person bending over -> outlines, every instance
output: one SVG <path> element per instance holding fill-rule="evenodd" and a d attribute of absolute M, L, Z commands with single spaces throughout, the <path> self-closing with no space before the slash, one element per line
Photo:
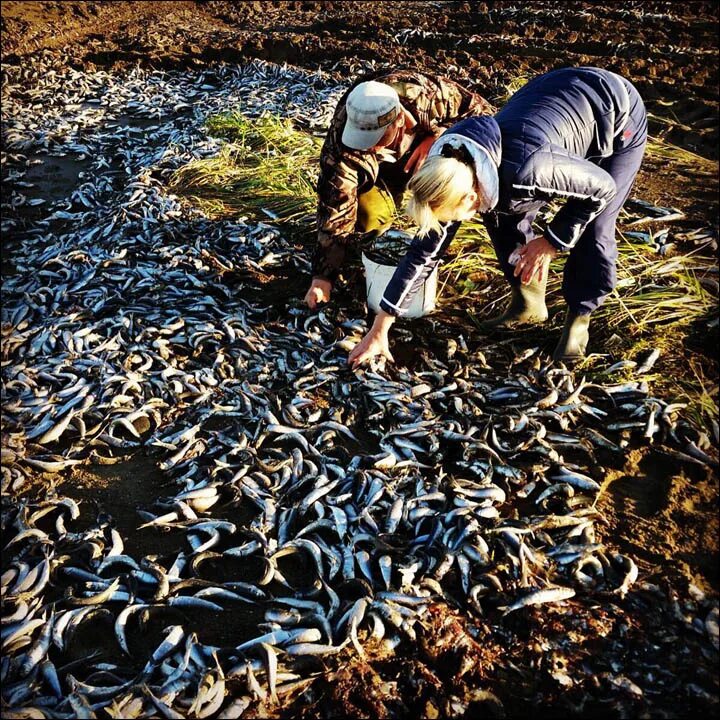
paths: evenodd
<path fill-rule="evenodd" d="M 494 117 L 468 117 L 448 129 L 432 144 L 426 161 L 408 183 L 411 196 L 407 209 L 420 229 L 387 286 L 371 330 L 352 350 L 347 361 L 355 367 L 376 355 L 390 356 L 387 333 L 396 316 L 401 316 L 414 295 L 445 252 L 462 221 L 481 213 L 505 277 L 511 286 L 511 301 L 504 313 L 483 323 L 487 330 L 542 323 L 548 318 L 545 295 L 549 262 L 560 254 L 566 255 L 562 288 L 567 307 L 564 328 L 553 354 L 554 360 L 570 363 L 584 357 L 589 339 L 590 315 L 616 286 L 616 221 L 641 165 L 647 138 L 647 116 L 640 94 L 629 81 L 611 72 L 593 67 L 561 68 L 535 78 L 522 87 Z M 542 234 L 535 231 L 533 222 L 540 209 L 554 199 L 564 203 Z"/>
<path fill-rule="evenodd" d="M 345 263 L 348 248 L 356 249 L 360 242 L 376 237 L 390 228 L 396 205 L 401 199 L 412 173 L 421 166 L 433 141 L 450 125 L 465 117 L 494 112 L 494 107 L 481 97 L 445 77 L 416 72 L 397 71 L 368 80 L 358 80 L 339 101 L 321 152 L 317 214 L 317 242 L 312 259 L 312 281 L 304 300 L 310 308 L 329 300 L 332 288 Z"/>

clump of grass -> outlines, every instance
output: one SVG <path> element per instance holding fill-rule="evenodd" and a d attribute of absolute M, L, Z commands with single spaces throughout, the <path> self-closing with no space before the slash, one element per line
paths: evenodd
<path fill-rule="evenodd" d="M 499 95 L 495 100 L 496 104 L 500 107 L 506 103 L 510 98 L 530 80 L 532 76 L 521 73 L 513 76 L 501 86 Z"/>
<path fill-rule="evenodd" d="M 690 167 L 695 171 L 699 170 L 704 173 L 717 174 L 717 164 L 716 162 L 691 151 L 668 142 L 657 138 L 649 137 L 646 147 L 646 154 L 657 158 L 664 159 L 675 165 L 680 166 Z"/>
<path fill-rule="evenodd" d="M 256 220 L 267 220 L 271 217 L 282 222 L 296 222 L 309 221 L 314 211 L 316 200 L 316 187 L 321 140 L 295 128 L 290 121 L 267 114 L 257 118 L 248 118 L 237 111 L 209 117 L 206 124 L 208 134 L 228 140 L 216 157 L 194 160 L 175 172 L 169 183 L 174 192 L 215 218 L 244 215 Z"/>

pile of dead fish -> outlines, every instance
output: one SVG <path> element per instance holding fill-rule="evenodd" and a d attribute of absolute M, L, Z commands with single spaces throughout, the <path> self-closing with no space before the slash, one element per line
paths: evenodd
<path fill-rule="evenodd" d="M 417 369 L 348 370 L 347 351 L 366 329 L 365 322 L 334 309 L 310 313 L 297 302 L 267 307 L 256 274 L 283 267 L 305 274 L 309 262 L 271 225 L 211 220 L 181 205 L 166 189 L 168 176 L 187 161 L 217 152 L 219 144 L 202 130 L 206 116 L 233 107 L 253 115 L 266 111 L 291 117 L 309 129 L 325 127 L 342 88 L 319 75 L 257 62 L 195 74 L 135 72 L 121 78 L 104 73 L 55 75 L 40 68 L 3 67 L 3 170 L 10 213 L 4 222 L 21 246 L 14 256 L 15 272 L 3 278 L 2 339 L 2 689 L 3 717 L 239 717 L 250 705 L 278 703 L 306 689 L 318 668 L 311 660 L 344 650 L 363 654 L 369 642 L 413 643 L 429 604 L 442 601 L 494 620 L 527 606 L 591 596 L 623 597 L 638 576 L 636 564 L 598 541 L 599 452 L 621 453 L 632 444 L 652 443 L 683 462 L 714 465 L 717 425 L 707 434 L 682 417 L 684 405 L 653 396 L 644 380 L 658 354 L 638 359 L 630 382 L 589 382 L 529 351 L 501 368 L 492 353 L 470 352 L 462 336 L 450 341 L 444 359 L 424 358 Z M 151 454 L 169 481 L 151 506 L 138 508 L 138 533 L 167 533 L 178 542 L 170 554 L 134 556 L 106 513 L 81 530 L 77 501 L 52 493 L 40 502 L 24 493 L 38 473 L 70 472 L 74 466 L 118 463 L 140 449 Z M 56 202 L 43 202 L 23 176 L 35 161 L 60 155 L 89 162 L 81 183 Z M 206 623 L 245 615 L 257 619 L 252 631 L 215 645 L 200 641 Z M 717 608 L 703 607 L 698 630 L 717 642 Z M 166 629 L 149 651 L 142 651 L 152 622 Z M 111 654 L 93 653 L 96 637 L 114 645 Z"/>

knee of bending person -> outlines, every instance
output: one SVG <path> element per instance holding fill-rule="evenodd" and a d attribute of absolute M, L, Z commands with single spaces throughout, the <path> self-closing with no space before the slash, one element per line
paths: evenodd
<path fill-rule="evenodd" d="M 357 231 L 363 233 L 374 232 L 378 234 L 390 228 L 393 220 L 395 204 L 390 194 L 376 186 L 358 196 L 358 205 L 356 227 Z"/>
<path fill-rule="evenodd" d="M 602 269 L 598 284 L 598 290 L 600 295 L 606 295 L 610 293 L 615 289 L 617 282 L 617 272 L 615 266 L 613 266 Z"/>

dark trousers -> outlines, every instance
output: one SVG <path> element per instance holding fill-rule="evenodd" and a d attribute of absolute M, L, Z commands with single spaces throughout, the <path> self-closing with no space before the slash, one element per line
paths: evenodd
<path fill-rule="evenodd" d="M 616 142 L 616 148 L 612 155 L 597 162 L 600 167 L 611 175 L 616 184 L 617 193 L 600 214 L 588 225 L 577 243 L 569 252 L 564 269 L 562 291 L 570 311 L 577 314 L 588 314 L 600 306 L 615 287 L 617 278 L 616 267 L 618 252 L 616 238 L 616 221 L 620 211 L 628 197 L 642 160 L 647 139 L 647 121 L 644 106 L 633 87 L 631 96 L 634 100 L 628 125 Z M 520 279 L 513 276 L 514 268 L 507 260 L 517 244 L 524 244 L 536 237 L 532 225 L 540 207 L 521 215 L 495 214 L 485 223 L 502 269 L 510 285 L 520 285 Z"/>

